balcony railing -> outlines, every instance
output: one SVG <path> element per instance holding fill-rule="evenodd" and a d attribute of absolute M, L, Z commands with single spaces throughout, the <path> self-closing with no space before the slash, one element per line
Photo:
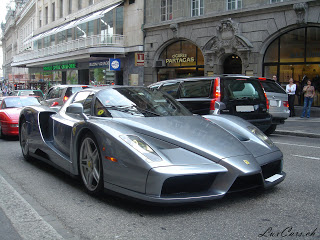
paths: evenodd
<path fill-rule="evenodd" d="M 98 47 L 124 47 L 124 35 L 93 35 L 95 36 L 84 37 L 74 40 L 48 47 L 35 50 L 30 50 L 26 53 L 19 54 L 13 57 L 13 64 L 16 65 L 23 62 L 28 61 L 35 59 L 41 60 L 41 58 L 54 55 L 66 53 L 83 49 Z"/>

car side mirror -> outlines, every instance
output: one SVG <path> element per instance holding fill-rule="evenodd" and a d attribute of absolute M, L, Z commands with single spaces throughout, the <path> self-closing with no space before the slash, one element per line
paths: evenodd
<path fill-rule="evenodd" d="M 215 115 L 219 115 L 221 110 L 227 109 L 226 108 L 226 107 L 225 103 L 217 101 L 215 103 L 215 109 L 213 114 Z"/>
<path fill-rule="evenodd" d="M 66 113 L 77 114 L 81 115 L 84 119 L 84 120 L 88 120 L 89 118 L 84 114 L 83 109 L 83 105 L 79 103 L 73 103 L 69 105 L 66 109 Z"/>

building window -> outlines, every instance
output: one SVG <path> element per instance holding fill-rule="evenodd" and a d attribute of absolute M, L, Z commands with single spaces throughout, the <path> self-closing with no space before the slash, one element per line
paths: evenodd
<path fill-rule="evenodd" d="M 63 16 L 63 0 L 60 0 L 60 18 L 64 17 Z"/>
<path fill-rule="evenodd" d="M 232 10 L 241 9 L 242 7 L 242 0 L 227 0 L 227 10 Z"/>
<path fill-rule="evenodd" d="M 283 2 L 283 0 L 270 0 L 271 5 L 273 3 Z"/>
<path fill-rule="evenodd" d="M 48 7 L 45 7 L 45 24 L 48 24 Z"/>
<path fill-rule="evenodd" d="M 55 21 L 55 3 L 52 3 L 52 22 Z"/>
<path fill-rule="evenodd" d="M 135 0 L 129 0 L 129 4 L 131 4 L 135 3 Z"/>
<path fill-rule="evenodd" d="M 314 99 L 313 105 L 319 107 L 320 105 L 320 85 L 316 84 L 320 81 L 319 74 L 320 76 L 320 47 L 319 43 L 320 39 L 320 27 L 302 27 L 287 32 L 283 34 L 270 43 L 265 53 L 263 61 L 263 76 L 270 77 L 276 74 L 281 85 L 285 87 L 291 77 L 292 77 L 300 91 L 296 91 L 297 96 L 296 100 L 298 100 L 296 104 L 302 105 L 303 101 L 303 96 L 302 89 L 305 83 L 304 81 L 305 77 L 312 80 L 312 84 L 316 87 L 316 96 Z"/>
<path fill-rule="evenodd" d="M 203 0 L 192 0 L 192 4 L 191 2 L 192 6 L 192 16 L 200 16 L 204 14 L 204 5 Z"/>
<path fill-rule="evenodd" d="M 93 5 L 94 4 L 94 0 L 89 0 L 89 5 Z"/>
<path fill-rule="evenodd" d="M 72 0 L 69 0 L 68 9 L 68 14 L 71 14 L 72 12 Z"/>
<path fill-rule="evenodd" d="M 39 14 L 39 27 L 43 26 L 42 25 L 42 13 L 40 9 Z"/>
<path fill-rule="evenodd" d="M 82 9 L 82 0 L 78 0 L 78 10 Z"/>
<path fill-rule="evenodd" d="M 161 21 L 173 20 L 172 19 L 172 0 L 161 0 Z"/>

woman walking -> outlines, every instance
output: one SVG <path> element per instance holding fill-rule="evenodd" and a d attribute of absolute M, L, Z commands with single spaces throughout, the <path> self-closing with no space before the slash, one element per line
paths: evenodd
<path fill-rule="evenodd" d="M 296 84 L 293 83 L 293 78 L 290 78 L 289 80 L 289 84 L 286 85 L 286 91 L 288 95 L 289 108 L 290 112 L 290 117 L 294 117 L 295 115 L 294 104 L 296 88 Z"/>
<path fill-rule="evenodd" d="M 304 97 L 304 104 L 303 111 L 301 117 L 302 118 L 304 118 L 306 114 L 307 119 L 308 118 L 310 117 L 310 113 L 311 107 L 315 93 L 315 89 L 314 86 L 311 86 L 311 80 L 309 80 L 308 79 L 307 84 L 303 89 Z"/>

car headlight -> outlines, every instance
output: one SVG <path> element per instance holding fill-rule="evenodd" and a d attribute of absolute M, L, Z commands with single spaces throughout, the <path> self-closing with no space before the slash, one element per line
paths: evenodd
<path fill-rule="evenodd" d="M 268 144 L 269 146 L 273 146 L 274 144 L 271 140 L 271 139 L 266 136 L 262 131 L 257 128 L 253 126 L 248 126 L 248 130 L 261 140 Z"/>
<path fill-rule="evenodd" d="M 137 151 L 145 161 L 150 162 L 157 162 L 162 161 L 161 157 L 144 141 L 139 137 L 135 135 L 121 135 L 120 138 L 123 139 L 123 140 Z"/>

